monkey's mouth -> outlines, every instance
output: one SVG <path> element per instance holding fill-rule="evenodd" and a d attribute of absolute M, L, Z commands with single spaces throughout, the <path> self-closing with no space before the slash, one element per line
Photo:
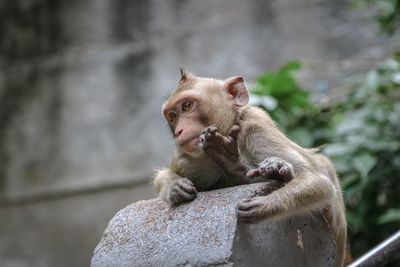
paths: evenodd
<path fill-rule="evenodd" d="M 180 142 L 180 146 L 186 150 L 191 151 L 192 151 L 196 150 L 199 146 L 200 141 L 199 136 L 193 136 L 195 137 L 188 138 Z"/>
<path fill-rule="evenodd" d="M 194 141 L 199 141 L 199 136 L 195 136 L 193 137 L 187 138 L 183 140 L 180 142 L 179 142 L 181 146 L 184 146 Z"/>

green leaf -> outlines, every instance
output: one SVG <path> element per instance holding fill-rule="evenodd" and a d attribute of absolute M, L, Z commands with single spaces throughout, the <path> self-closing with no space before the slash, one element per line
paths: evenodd
<path fill-rule="evenodd" d="M 364 224 L 364 219 L 358 214 L 354 212 L 347 210 L 346 213 L 346 218 L 353 232 L 357 233 L 363 226 Z"/>
<path fill-rule="evenodd" d="M 400 72 L 397 72 L 393 74 L 392 77 L 392 82 L 398 85 L 400 85 Z"/>
<path fill-rule="evenodd" d="M 359 176 L 354 174 L 349 174 L 351 175 L 345 176 L 341 179 L 341 184 L 343 189 L 345 189 L 349 188 L 353 185 L 359 180 Z"/>
<path fill-rule="evenodd" d="M 288 126 L 289 122 L 289 118 L 282 109 L 275 109 L 271 114 L 274 120 L 278 125 L 285 133 Z"/>
<path fill-rule="evenodd" d="M 400 142 L 396 140 L 375 140 L 372 142 L 368 142 L 370 143 L 365 144 L 365 147 L 373 151 L 395 151 L 399 149 L 400 147 Z"/>
<path fill-rule="evenodd" d="M 367 153 L 362 153 L 362 154 L 355 156 L 352 161 L 352 165 L 360 174 L 362 178 L 366 178 L 368 174 L 375 165 L 377 161 L 374 157 Z"/>
<path fill-rule="evenodd" d="M 383 65 L 362 75 L 344 80 L 347 89 L 342 91 L 348 95 L 327 103 L 322 107 L 314 104 L 310 100 L 309 92 L 313 90 L 303 91 L 294 74 L 301 68 L 299 64 L 290 62 L 276 71 L 272 72 L 267 72 L 260 76 L 255 86 L 254 95 L 272 97 L 276 100 L 277 105 L 273 110 L 270 102 L 262 103 L 262 98 L 258 98 L 260 105 L 268 108 L 272 117 L 291 138 L 303 145 L 316 144 L 320 145 L 325 144 L 324 151 L 330 157 L 334 164 L 342 185 L 350 229 L 349 238 L 353 250 L 356 256 L 381 240 L 400 225 L 400 196 L 399 192 L 400 184 L 399 174 L 400 169 L 400 52 Z M 400 0 L 386 0 L 399 2 Z"/>
<path fill-rule="evenodd" d="M 370 71 L 367 75 L 366 79 L 366 83 L 368 86 L 368 91 L 372 91 L 373 90 L 375 91 L 378 86 L 380 81 L 380 77 L 377 72 L 378 71 Z"/>
<path fill-rule="evenodd" d="M 288 62 L 286 64 L 282 66 L 278 72 L 280 73 L 284 73 L 286 74 L 291 72 L 300 70 L 302 66 L 300 62 L 296 60 Z"/>
<path fill-rule="evenodd" d="M 334 144 L 329 144 L 324 147 L 324 153 L 325 153 L 329 156 L 335 157 L 336 156 L 341 156 L 343 155 L 352 153 L 354 149 L 354 147 L 347 145 L 349 144 L 337 143 L 332 143 Z"/>
<path fill-rule="evenodd" d="M 362 195 L 362 193 L 363 185 L 359 183 L 355 183 L 347 188 L 346 189 L 343 193 L 346 200 L 346 203 L 351 202 L 355 199 L 357 200 L 357 204 L 359 204 L 360 200 L 359 200 Z"/>
<path fill-rule="evenodd" d="M 388 209 L 383 215 L 378 218 L 378 223 L 381 224 L 389 223 L 394 222 L 400 222 L 400 209 L 395 209 L 391 208 L 393 209 Z"/>
<path fill-rule="evenodd" d="M 364 122 L 365 118 L 369 112 L 369 109 L 365 108 L 362 108 L 356 111 L 350 112 L 349 112 L 345 115 L 347 115 L 342 122 L 338 125 L 336 129 L 339 135 L 340 134 L 347 134 L 350 132 L 357 130 L 361 130 L 364 128 L 365 124 Z"/>
<path fill-rule="evenodd" d="M 339 157 L 333 157 L 331 158 L 334 164 L 336 169 L 339 174 L 343 174 L 349 172 L 351 172 L 353 169 L 348 159 L 348 156 L 343 156 Z"/>

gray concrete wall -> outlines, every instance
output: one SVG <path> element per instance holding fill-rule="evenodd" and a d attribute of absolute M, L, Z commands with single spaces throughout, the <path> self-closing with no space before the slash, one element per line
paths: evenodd
<path fill-rule="evenodd" d="M 399 35 L 390 38 L 377 35 L 377 29 L 370 13 L 365 10 L 349 11 L 347 1 L 309 0 L 294 1 L 284 0 L 265 1 L 257 0 L 187 1 L 169 0 L 131 1 L 94 0 L 70 1 L 35 0 L 26 2 L 4 1 L 0 6 L 0 266 L 55 266 L 72 266 L 87 266 L 93 249 L 109 219 L 117 209 L 135 200 L 155 196 L 147 182 L 154 168 L 167 163 L 173 146 L 159 112 L 161 102 L 178 80 L 178 67 L 184 67 L 200 75 L 220 77 L 242 74 L 251 82 L 263 70 L 276 68 L 289 59 L 297 58 L 306 62 L 306 69 L 299 75 L 303 84 L 316 90 L 322 82 L 329 88 L 338 86 L 343 78 L 351 74 L 362 72 L 390 53 L 400 41 Z"/>

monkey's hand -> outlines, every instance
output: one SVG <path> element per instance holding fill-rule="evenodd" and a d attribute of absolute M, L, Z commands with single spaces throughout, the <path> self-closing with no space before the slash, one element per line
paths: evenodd
<path fill-rule="evenodd" d="M 294 177 L 294 170 L 292 164 L 278 157 L 271 157 L 267 158 L 260 163 L 258 168 L 250 170 L 246 175 L 246 179 L 250 179 L 261 176 L 267 178 L 276 180 L 285 184 L 291 181 Z"/>
<path fill-rule="evenodd" d="M 181 204 L 181 203 L 190 201 L 194 200 L 197 196 L 197 191 L 195 187 L 191 181 L 189 179 L 185 178 L 180 178 L 174 181 L 174 182 L 169 189 L 167 193 L 166 200 L 171 206 L 175 206 Z"/>
<path fill-rule="evenodd" d="M 240 200 L 237 204 L 236 209 L 236 215 L 239 220 L 246 223 L 256 223 L 262 220 L 273 217 L 277 215 L 281 212 L 281 207 L 274 205 L 273 201 L 269 200 L 267 195 L 278 189 L 283 187 L 286 184 L 279 181 L 273 180 L 265 184 L 266 185 L 261 188 L 255 192 L 255 196 L 248 198 Z"/>
<path fill-rule="evenodd" d="M 258 196 L 250 198 L 244 199 L 239 201 L 236 207 L 236 215 L 239 220 L 246 223 L 256 223 L 262 220 L 274 217 L 281 213 L 282 211 L 278 209 L 273 204 L 268 201 L 267 196 Z"/>
<path fill-rule="evenodd" d="M 200 145 L 205 153 L 207 155 L 215 161 L 227 174 L 231 176 L 234 181 L 234 183 L 239 184 L 247 183 L 249 182 L 245 179 L 246 169 L 242 163 L 240 162 L 238 146 L 237 145 L 237 137 L 240 131 L 240 127 L 236 125 L 230 129 L 228 136 L 224 136 L 217 132 L 217 127 L 213 126 L 207 127 L 200 136 Z"/>

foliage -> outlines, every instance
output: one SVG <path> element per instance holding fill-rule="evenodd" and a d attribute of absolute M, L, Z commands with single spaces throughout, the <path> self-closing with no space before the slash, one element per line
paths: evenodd
<path fill-rule="evenodd" d="M 376 19 L 379 24 L 381 31 L 388 34 L 393 34 L 400 25 L 400 0 L 358 0 L 353 2 L 354 4 L 359 5 L 366 5 L 371 7 L 375 10 L 376 14 Z"/>
<path fill-rule="evenodd" d="M 260 76 L 252 89 L 252 104 L 261 106 L 268 110 L 271 116 L 289 137 L 301 145 L 308 147 L 315 144 L 315 139 L 323 135 L 314 133 L 316 127 L 319 134 L 323 129 L 320 124 L 324 124 L 324 118 L 318 116 L 318 110 L 309 100 L 310 95 L 309 91 L 304 90 L 296 81 L 294 74 L 301 69 L 301 64 L 297 61 L 291 61 L 283 66 L 275 72 L 266 72 Z"/>
<path fill-rule="evenodd" d="M 255 96 L 256 102 L 268 110 L 273 118 L 279 123 L 289 136 L 293 137 L 303 145 L 317 146 L 326 143 L 324 151 L 333 161 L 340 176 L 347 208 L 347 218 L 350 230 L 349 234 L 352 250 L 355 255 L 360 255 L 396 231 L 400 222 L 400 89 L 400 62 L 398 58 L 388 61 L 378 69 L 370 71 L 363 79 L 353 84 L 348 97 L 323 108 L 312 104 L 309 98 L 309 94 L 303 91 L 294 78 L 294 73 L 301 68 L 299 62 L 290 62 L 277 71 L 265 73 L 258 78 L 257 83 L 252 91 Z M 269 101 L 261 101 L 268 96 Z M 268 106 L 264 103 L 276 103 Z"/>
<path fill-rule="evenodd" d="M 398 229 L 400 221 L 400 104 L 400 61 L 392 59 L 381 67 L 368 73 L 364 80 L 355 85 L 353 90 L 347 99 L 338 104 L 338 109 L 341 114 L 341 119 L 334 129 L 335 133 L 332 137 L 332 143 L 326 147 L 325 152 L 332 158 L 341 177 L 347 206 L 347 218 L 350 225 L 353 249 L 357 252 L 365 251 Z"/>

